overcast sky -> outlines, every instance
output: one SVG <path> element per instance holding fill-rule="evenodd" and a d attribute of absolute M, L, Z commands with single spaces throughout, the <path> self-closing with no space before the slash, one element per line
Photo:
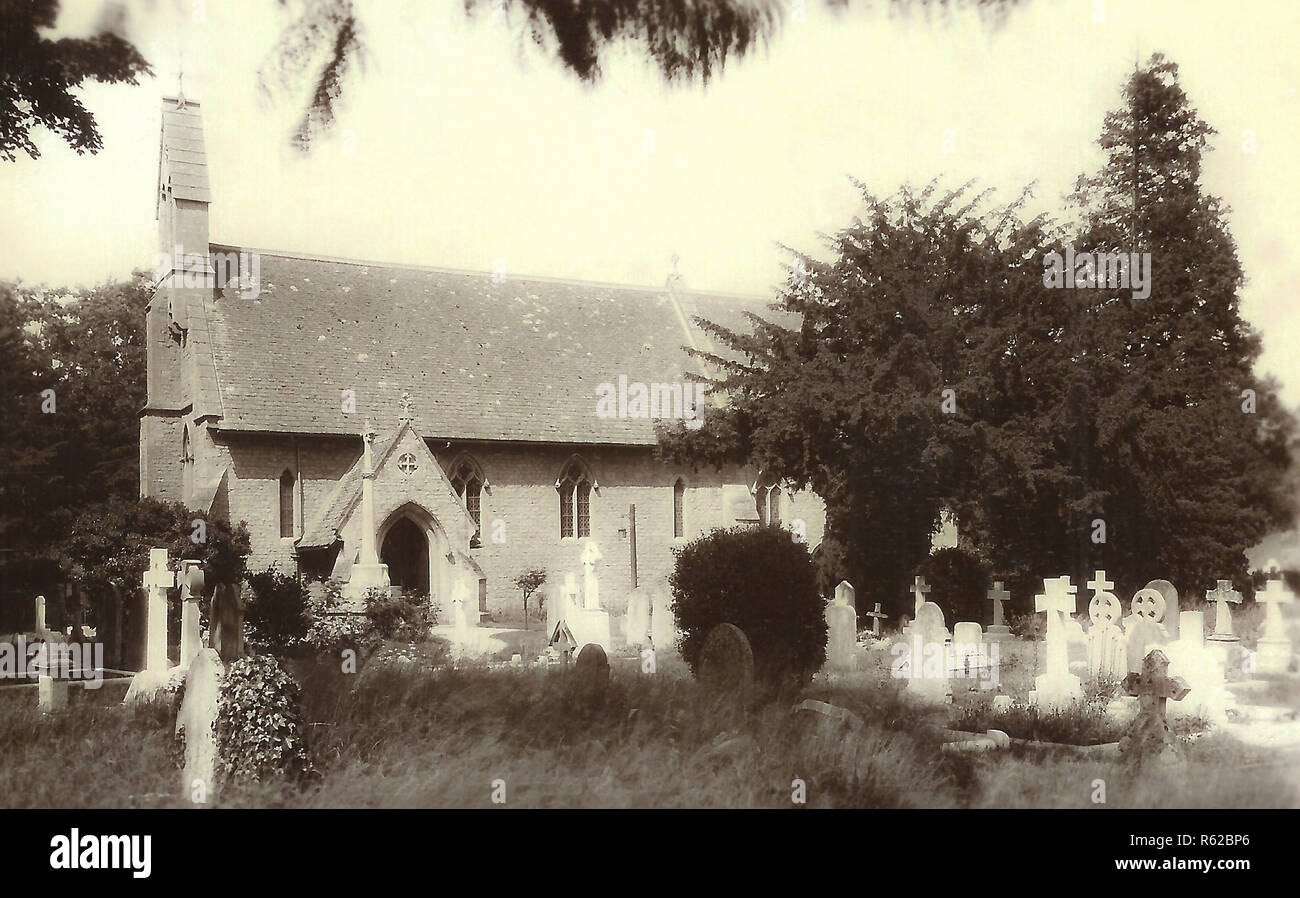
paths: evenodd
<path fill-rule="evenodd" d="M 809 0 L 803 22 L 792 12 L 770 48 L 727 68 L 712 84 L 670 87 L 634 52 L 609 59 L 601 82 L 585 86 L 521 34 L 519 23 L 496 24 L 488 11 L 470 21 L 460 0 L 361 3 L 371 54 L 366 74 L 351 84 L 337 134 L 304 157 L 287 144 L 301 106 L 291 101 L 269 106 L 257 91 L 256 70 L 285 21 L 277 3 L 160 0 L 133 8 L 131 34 L 158 74 L 138 87 L 88 87 L 83 97 L 101 125 L 105 150 L 82 158 L 46 135 L 42 159 L 0 164 L 0 277 L 60 284 L 91 283 L 149 265 L 157 244 L 154 207 L 160 96 L 175 93 L 182 58 L 185 94 L 202 105 L 212 186 L 212 241 L 343 257 L 487 270 L 502 259 L 507 272 L 662 285 L 676 251 L 688 287 L 765 294 L 783 277 L 778 242 L 817 252 L 818 234 L 846 226 L 858 203 L 849 175 L 881 194 L 938 177 L 953 186 L 975 177 L 1007 200 L 1036 180 L 1036 209 L 1057 210 L 1076 175 L 1101 161 L 1095 141 L 1137 53 L 1163 52 L 1181 66 L 1181 82 L 1201 115 L 1219 131 L 1205 165 L 1204 185 L 1231 205 L 1231 224 L 1249 280 L 1242 311 L 1265 335 L 1264 370 L 1282 378 L 1288 403 L 1300 403 L 1300 348 L 1291 286 L 1300 278 L 1294 240 L 1300 197 L 1300 126 L 1295 93 L 1300 77 L 1300 4 L 1288 2 L 1038 2 L 1012 12 L 1002 29 L 985 28 L 973 13 L 956 14 L 948 25 L 861 11 L 838 15 Z M 86 34 L 100 4 L 66 1 L 60 32 Z"/>

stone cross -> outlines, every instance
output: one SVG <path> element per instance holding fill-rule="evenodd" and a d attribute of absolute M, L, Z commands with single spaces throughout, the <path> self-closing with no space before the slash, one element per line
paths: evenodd
<path fill-rule="evenodd" d="M 1153 752 L 1164 753 L 1173 749 L 1166 719 L 1166 706 L 1169 699 L 1180 701 L 1190 693 L 1190 686 L 1180 677 L 1170 677 L 1167 672 L 1170 663 L 1166 654 L 1158 647 L 1145 656 L 1141 673 L 1131 672 L 1124 679 L 1123 684 L 1127 694 L 1140 697 L 1139 712 L 1120 746 L 1121 753 L 1137 755 Z"/>
<path fill-rule="evenodd" d="M 168 569 L 168 551 L 164 548 L 151 548 L 150 553 L 150 568 L 143 574 L 142 585 L 147 591 L 146 634 L 147 644 L 145 670 L 153 672 L 165 672 L 168 666 L 167 651 L 167 601 L 166 590 L 176 587 L 176 573 Z"/>
<path fill-rule="evenodd" d="M 881 612 L 881 603 L 877 602 L 872 612 L 868 612 L 864 615 L 873 618 L 872 625 L 873 636 L 880 636 L 880 620 L 888 617 L 888 615 Z"/>
<path fill-rule="evenodd" d="M 926 594 L 930 591 L 931 587 L 927 584 L 923 576 L 919 575 L 915 577 L 912 591 L 915 597 L 914 611 L 918 614 L 923 604 L 926 602 Z"/>
<path fill-rule="evenodd" d="M 1265 603 L 1267 607 L 1264 638 L 1277 639 L 1286 639 L 1285 627 L 1281 613 L 1281 604 L 1291 604 L 1294 598 L 1287 588 L 1283 580 L 1279 578 L 1269 580 L 1262 594 L 1257 594 L 1257 601 Z"/>
<path fill-rule="evenodd" d="M 1047 613 L 1047 619 L 1044 674 L 1036 678 L 1035 684 L 1038 699 L 1041 704 L 1050 705 L 1063 703 L 1074 697 L 1078 690 L 1078 679 L 1069 673 L 1069 653 L 1068 638 L 1065 628 L 1065 617 L 1075 611 L 1075 593 L 1078 588 L 1071 584 L 1068 576 L 1044 580 L 1045 593 L 1035 596 L 1035 611 Z"/>
<path fill-rule="evenodd" d="M 1206 592 L 1207 601 L 1216 602 L 1216 616 L 1213 637 L 1220 639 L 1234 638 L 1231 610 L 1228 604 L 1240 604 L 1243 598 L 1240 592 L 1236 591 L 1231 580 L 1225 580 L 1219 579 L 1215 589 Z"/>
<path fill-rule="evenodd" d="M 1010 597 L 1010 593 L 1004 587 L 1003 581 L 995 581 L 992 588 L 988 591 L 988 598 L 993 604 L 993 616 L 992 625 L 996 626 L 1000 626 L 1004 625 L 1004 612 L 1003 605 Z"/>

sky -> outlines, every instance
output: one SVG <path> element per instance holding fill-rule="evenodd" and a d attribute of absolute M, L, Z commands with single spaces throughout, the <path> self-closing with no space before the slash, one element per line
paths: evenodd
<path fill-rule="evenodd" d="M 1101 164 L 1096 138 L 1136 60 L 1159 50 L 1178 64 L 1191 104 L 1219 132 L 1205 161 L 1203 188 L 1225 200 L 1247 280 L 1241 311 L 1264 335 L 1261 371 L 1279 377 L 1287 403 L 1300 406 L 1300 335 L 1290 289 L 1300 276 L 1295 244 L 1300 169 L 1293 160 L 1300 138 L 1294 86 L 1300 81 L 1300 3 L 1247 0 L 1236 3 L 1075 0 L 1030 2 L 995 29 L 969 11 L 934 20 L 856 6 L 837 14 L 817 0 L 789 0 L 784 25 L 769 46 L 727 68 L 708 84 L 669 85 L 633 47 L 611 55 L 597 84 L 584 84 L 528 38 L 519 21 L 494 22 L 489 5 L 471 20 L 461 0 L 362 0 L 361 23 L 370 52 L 364 73 L 350 82 L 336 132 L 303 156 L 288 143 L 303 97 L 265 98 L 256 75 L 288 16 L 268 0 L 151 0 L 130 6 L 128 32 L 156 72 L 137 86 L 87 86 L 80 94 L 100 124 L 105 147 L 98 155 L 79 156 L 42 131 L 42 158 L 0 164 L 0 278 L 70 286 L 126 276 L 135 267 L 150 267 L 158 243 L 154 209 L 161 96 L 175 94 L 182 67 L 184 94 L 201 104 L 212 193 L 210 238 L 215 242 L 317 255 L 640 284 L 663 285 L 675 255 L 688 288 L 769 295 L 784 277 L 781 244 L 822 256 L 822 237 L 849 224 L 861 201 L 852 177 L 879 195 L 932 180 L 954 187 L 974 178 L 1006 202 L 1034 183 L 1032 211 L 1058 211 L 1076 176 Z M 64 2 L 57 35 L 86 35 L 103 10 L 99 0 Z"/>

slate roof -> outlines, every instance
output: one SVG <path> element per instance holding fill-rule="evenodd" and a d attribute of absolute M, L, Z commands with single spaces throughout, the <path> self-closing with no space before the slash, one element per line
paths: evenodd
<path fill-rule="evenodd" d="M 204 321 L 210 333 L 219 428 L 229 430 L 357 435 L 367 416 L 375 423 L 399 419 L 403 391 L 412 394 L 415 429 L 428 438 L 647 445 L 655 442 L 653 419 L 602 419 L 596 415 L 597 385 L 626 375 L 630 381 L 671 383 L 699 379 L 700 364 L 685 353 L 687 343 L 710 348 L 703 333 L 689 322 L 694 315 L 745 330 L 744 310 L 772 318 L 768 299 L 681 291 L 638 287 L 510 275 L 498 284 L 486 273 L 305 257 L 254 250 L 260 257 L 260 294 L 246 299 L 234 285 L 205 299 Z M 342 412 L 342 390 L 356 390 L 356 414 Z M 211 252 L 240 252 L 240 247 L 212 245 Z"/>

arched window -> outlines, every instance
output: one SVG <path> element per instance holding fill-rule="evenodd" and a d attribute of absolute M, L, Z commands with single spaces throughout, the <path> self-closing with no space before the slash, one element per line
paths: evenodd
<path fill-rule="evenodd" d="M 182 449 L 182 502 L 187 504 L 193 494 L 194 488 L 193 478 L 194 474 L 194 458 L 191 445 L 190 430 L 187 424 L 183 430 Z"/>
<path fill-rule="evenodd" d="M 781 522 L 780 501 L 780 487 L 775 478 L 760 476 L 754 491 L 755 503 L 760 525 L 780 526 Z"/>
<path fill-rule="evenodd" d="M 294 495 L 295 477 L 293 473 L 286 469 L 281 476 L 279 483 L 279 501 L 280 537 L 285 538 L 290 538 L 294 536 Z"/>
<path fill-rule="evenodd" d="M 560 538 L 576 537 L 581 538 L 590 536 L 590 497 L 594 484 L 594 480 L 586 466 L 581 460 L 575 457 L 566 466 L 556 485 L 560 502 Z"/>
<path fill-rule="evenodd" d="M 685 486 L 683 479 L 677 478 L 673 488 L 673 537 L 680 537 L 684 536 L 684 528 L 683 513 Z"/>
<path fill-rule="evenodd" d="M 451 463 L 449 479 L 456 493 L 464 503 L 475 526 L 475 531 L 470 540 L 470 548 L 477 548 L 481 546 L 481 496 L 484 483 L 484 477 L 480 466 L 470 455 L 462 454 Z"/>

